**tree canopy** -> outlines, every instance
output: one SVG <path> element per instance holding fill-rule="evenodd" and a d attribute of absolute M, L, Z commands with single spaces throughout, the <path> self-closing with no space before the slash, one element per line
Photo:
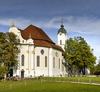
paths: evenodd
<path fill-rule="evenodd" d="M 68 68 L 71 68 L 69 69 L 68 70 L 69 73 L 70 71 L 71 75 L 73 71 L 75 74 L 75 71 L 80 74 L 81 72 L 84 76 L 86 72 L 86 69 L 89 69 L 93 67 L 95 63 L 96 58 L 93 54 L 93 49 L 91 49 L 87 42 L 83 39 L 85 38 L 79 37 L 74 37 L 76 38 L 71 38 L 66 41 L 65 48 L 65 59 L 68 65 Z"/>
<path fill-rule="evenodd" d="M 19 41 L 16 36 L 17 35 L 15 35 L 12 33 L 2 33 L 1 31 L 0 36 L 0 74 L 3 74 L 1 75 L 2 77 L 5 73 L 9 73 L 10 68 L 13 68 L 17 66 L 18 61 L 17 58 L 18 60 L 18 56 L 19 50 L 17 44 L 18 46 L 18 41 Z"/>
<path fill-rule="evenodd" d="M 94 68 L 93 74 L 98 75 L 100 75 L 100 56 L 98 62 L 98 63 Z"/>

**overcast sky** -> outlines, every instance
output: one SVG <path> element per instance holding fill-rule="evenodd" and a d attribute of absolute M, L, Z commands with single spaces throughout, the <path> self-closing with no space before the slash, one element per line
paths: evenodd
<path fill-rule="evenodd" d="M 62 16 L 63 18 L 63 22 L 68 34 L 68 37 L 81 36 L 85 38 L 85 39 L 94 50 L 94 53 L 97 58 L 99 58 L 100 54 L 100 0 L 0 0 L 0 32 L 7 32 L 9 27 L 9 24 L 10 26 L 12 22 L 15 23 L 18 28 L 24 28 L 31 24 L 38 26 L 44 30 L 51 38 L 52 40 L 56 42 L 57 40 L 57 32 L 60 27 Z"/>

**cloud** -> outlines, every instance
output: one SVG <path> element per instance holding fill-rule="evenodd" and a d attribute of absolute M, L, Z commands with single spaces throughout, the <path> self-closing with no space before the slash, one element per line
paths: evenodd
<path fill-rule="evenodd" d="M 5 18 L 4 19 L 0 19 L 0 25 L 5 26 L 12 26 L 10 25 L 14 24 L 18 27 L 24 28 L 25 27 L 31 23 L 32 23 L 32 21 L 27 19 L 21 18 L 7 18 L 9 19 Z"/>
<path fill-rule="evenodd" d="M 23 29 L 30 25 L 31 24 L 41 27 L 44 27 L 45 22 L 39 21 L 37 21 L 32 19 L 18 18 L 3 18 L 1 19 L 0 20 L 0 25 L 3 26 L 11 26 L 13 24 L 17 27 Z"/>
<path fill-rule="evenodd" d="M 78 17 L 70 16 L 67 16 L 63 17 L 63 19 L 64 25 L 68 32 L 76 32 L 80 34 L 93 35 L 98 35 L 96 36 L 100 35 L 100 19 L 92 17 Z M 55 28 L 53 29 L 58 29 L 61 24 L 61 21 L 62 17 L 55 17 L 51 19 L 49 19 L 46 21 L 40 21 L 39 19 L 39 21 L 28 19 L 20 18 L 16 18 L 14 19 L 10 18 L 0 19 L 0 25 L 3 25 L 8 26 L 12 24 L 13 23 L 19 27 L 23 28 L 31 24 L 36 25 L 40 27 L 50 29 Z"/>
<path fill-rule="evenodd" d="M 92 36 L 92 37 L 86 40 L 91 47 L 91 48 L 95 49 L 93 51 L 94 54 L 97 58 L 97 60 L 100 56 L 100 39 L 99 41 L 100 37 L 97 37 L 97 40 L 96 38 Z"/>
<path fill-rule="evenodd" d="M 79 17 L 69 16 L 65 16 L 67 17 L 63 17 L 65 27 L 70 31 L 73 32 L 77 32 L 83 34 L 84 33 L 85 34 L 96 35 L 100 35 L 100 19 L 92 17 L 91 18 L 87 17 Z M 58 27 L 61 23 L 61 21 L 62 17 L 57 17 L 53 18 L 43 25 L 47 28 L 58 28 Z"/>
<path fill-rule="evenodd" d="M 95 44 L 91 44 L 92 48 L 93 46 L 94 51 L 93 52 L 97 59 L 96 61 L 98 64 L 98 60 L 100 57 L 100 48 L 99 50 L 100 47 L 100 43 L 99 45 Z"/>

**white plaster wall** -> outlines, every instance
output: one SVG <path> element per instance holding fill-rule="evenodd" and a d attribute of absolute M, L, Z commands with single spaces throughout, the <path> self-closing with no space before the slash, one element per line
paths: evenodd
<path fill-rule="evenodd" d="M 20 31 L 15 27 L 10 27 L 9 30 L 9 32 L 11 32 L 17 35 L 21 34 L 20 33 Z"/>
<path fill-rule="evenodd" d="M 51 48 L 50 47 L 48 52 L 49 56 L 48 60 L 49 62 L 48 61 L 49 68 L 48 69 L 49 73 L 49 77 L 52 77 L 53 75 L 53 60 L 52 62 L 53 58 L 52 52 L 54 50 Z"/>
<path fill-rule="evenodd" d="M 24 45 L 26 44 L 22 45 L 21 44 L 20 49 L 21 49 L 20 56 L 19 68 L 17 70 L 16 75 L 19 75 L 21 78 L 21 70 L 22 70 L 26 71 L 23 73 L 25 73 L 25 77 L 34 77 L 43 75 L 46 76 L 51 76 L 49 77 L 56 76 L 60 76 L 60 75 L 64 76 L 65 75 L 65 71 L 66 70 L 62 69 L 63 64 L 62 66 L 62 58 L 63 60 L 62 52 L 51 48 L 41 47 L 34 47 L 34 45 L 28 46 L 30 45 Z M 25 57 L 25 61 L 24 66 L 21 66 L 21 57 L 22 53 Z M 40 65 L 38 68 L 37 65 L 37 56 L 40 56 Z M 47 67 L 45 67 L 45 56 L 47 56 Z M 53 57 L 55 57 L 55 68 L 53 68 Z M 44 54 L 42 56 L 41 52 L 42 48 L 44 50 Z M 60 69 L 59 66 L 59 58 L 60 60 Z M 56 54 L 57 52 L 58 54 L 58 55 Z"/>
<path fill-rule="evenodd" d="M 45 76 L 49 76 L 49 72 L 48 68 L 49 66 L 48 62 L 50 62 L 48 60 L 49 56 L 48 51 L 49 53 L 49 48 L 43 47 L 35 47 L 35 76 L 39 76 L 44 75 Z M 40 67 L 37 67 L 37 56 L 40 56 Z M 45 56 L 47 56 L 47 67 L 45 67 Z M 44 54 L 42 56 L 41 52 L 42 48 L 44 50 Z"/>
<path fill-rule="evenodd" d="M 20 39 L 20 43 L 26 43 L 26 40 L 23 39 L 21 35 L 21 31 L 16 28 L 18 27 L 13 26 L 15 27 L 11 27 L 9 28 L 9 32 L 10 32 L 14 33 L 17 37 L 18 38 Z"/>
<path fill-rule="evenodd" d="M 54 76 L 58 76 L 63 75 L 64 77 L 65 73 L 66 75 L 65 68 L 63 70 L 62 65 L 63 67 L 62 62 L 63 58 L 62 53 L 61 51 L 51 48 L 43 47 L 35 47 L 34 45 L 34 41 L 32 39 L 26 40 L 23 39 L 20 32 L 16 27 L 13 27 L 9 29 L 9 32 L 12 32 L 16 34 L 20 40 L 20 45 L 18 46 L 20 49 L 19 60 L 19 62 L 17 70 L 14 70 L 14 76 L 19 75 L 17 76 L 21 77 L 21 70 L 24 70 L 24 76 L 27 77 L 34 77 L 43 75 L 46 76 L 50 76 L 50 77 Z M 65 40 L 66 40 L 65 34 L 59 35 L 58 33 L 58 44 L 60 44 L 60 40 L 62 39 L 62 43 L 65 44 Z M 24 66 L 21 65 L 21 57 L 22 53 L 25 57 Z M 40 56 L 40 67 L 37 67 L 37 56 Z M 45 67 L 45 56 L 47 56 L 47 67 Z M 53 68 L 53 57 L 55 57 L 55 68 Z M 42 48 L 44 50 L 44 54 L 42 56 L 41 52 Z M 60 69 L 59 66 L 59 58 L 60 60 Z M 65 45 L 61 45 L 62 47 Z"/>
<path fill-rule="evenodd" d="M 25 44 L 21 44 L 23 45 L 20 45 L 20 56 L 19 60 L 20 58 L 19 63 L 19 68 L 18 69 L 21 73 L 21 69 L 22 70 L 26 71 L 23 73 L 25 73 L 25 77 L 30 76 L 34 76 L 34 72 L 33 74 L 34 68 L 34 45 L 30 44 L 32 45 Z M 24 59 L 24 66 L 21 65 L 21 55 L 23 54 L 25 58 Z M 19 74 L 20 76 L 20 73 Z"/>
<path fill-rule="evenodd" d="M 63 33 L 59 33 L 58 36 L 58 45 L 62 47 L 64 50 L 64 47 L 66 39 L 66 35 Z M 60 40 L 62 40 L 62 44 L 60 44 Z M 60 34 L 61 34 L 61 35 L 60 36 Z"/>
<path fill-rule="evenodd" d="M 62 66 L 62 58 L 63 60 L 62 52 L 58 50 L 53 49 L 52 52 L 52 61 L 53 63 L 53 57 L 55 57 L 55 68 L 51 67 L 54 69 L 52 69 L 53 73 L 53 76 L 58 76 L 63 75 Z M 59 58 L 60 60 L 60 68 L 59 65 Z M 56 54 L 57 52 L 58 54 L 59 55 Z M 52 65 L 53 65 L 54 64 L 52 64 Z"/>

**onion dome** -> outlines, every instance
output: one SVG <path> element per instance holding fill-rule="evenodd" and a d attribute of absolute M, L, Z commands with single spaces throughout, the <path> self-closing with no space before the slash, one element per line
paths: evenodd
<path fill-rule="evenodd" d="M 62 24 L 60 29 L 58 30 L 58 34 L 61 33 L 67 34 L 65 33 L 67 33 L 65 29 L 63 24 Z"/>

